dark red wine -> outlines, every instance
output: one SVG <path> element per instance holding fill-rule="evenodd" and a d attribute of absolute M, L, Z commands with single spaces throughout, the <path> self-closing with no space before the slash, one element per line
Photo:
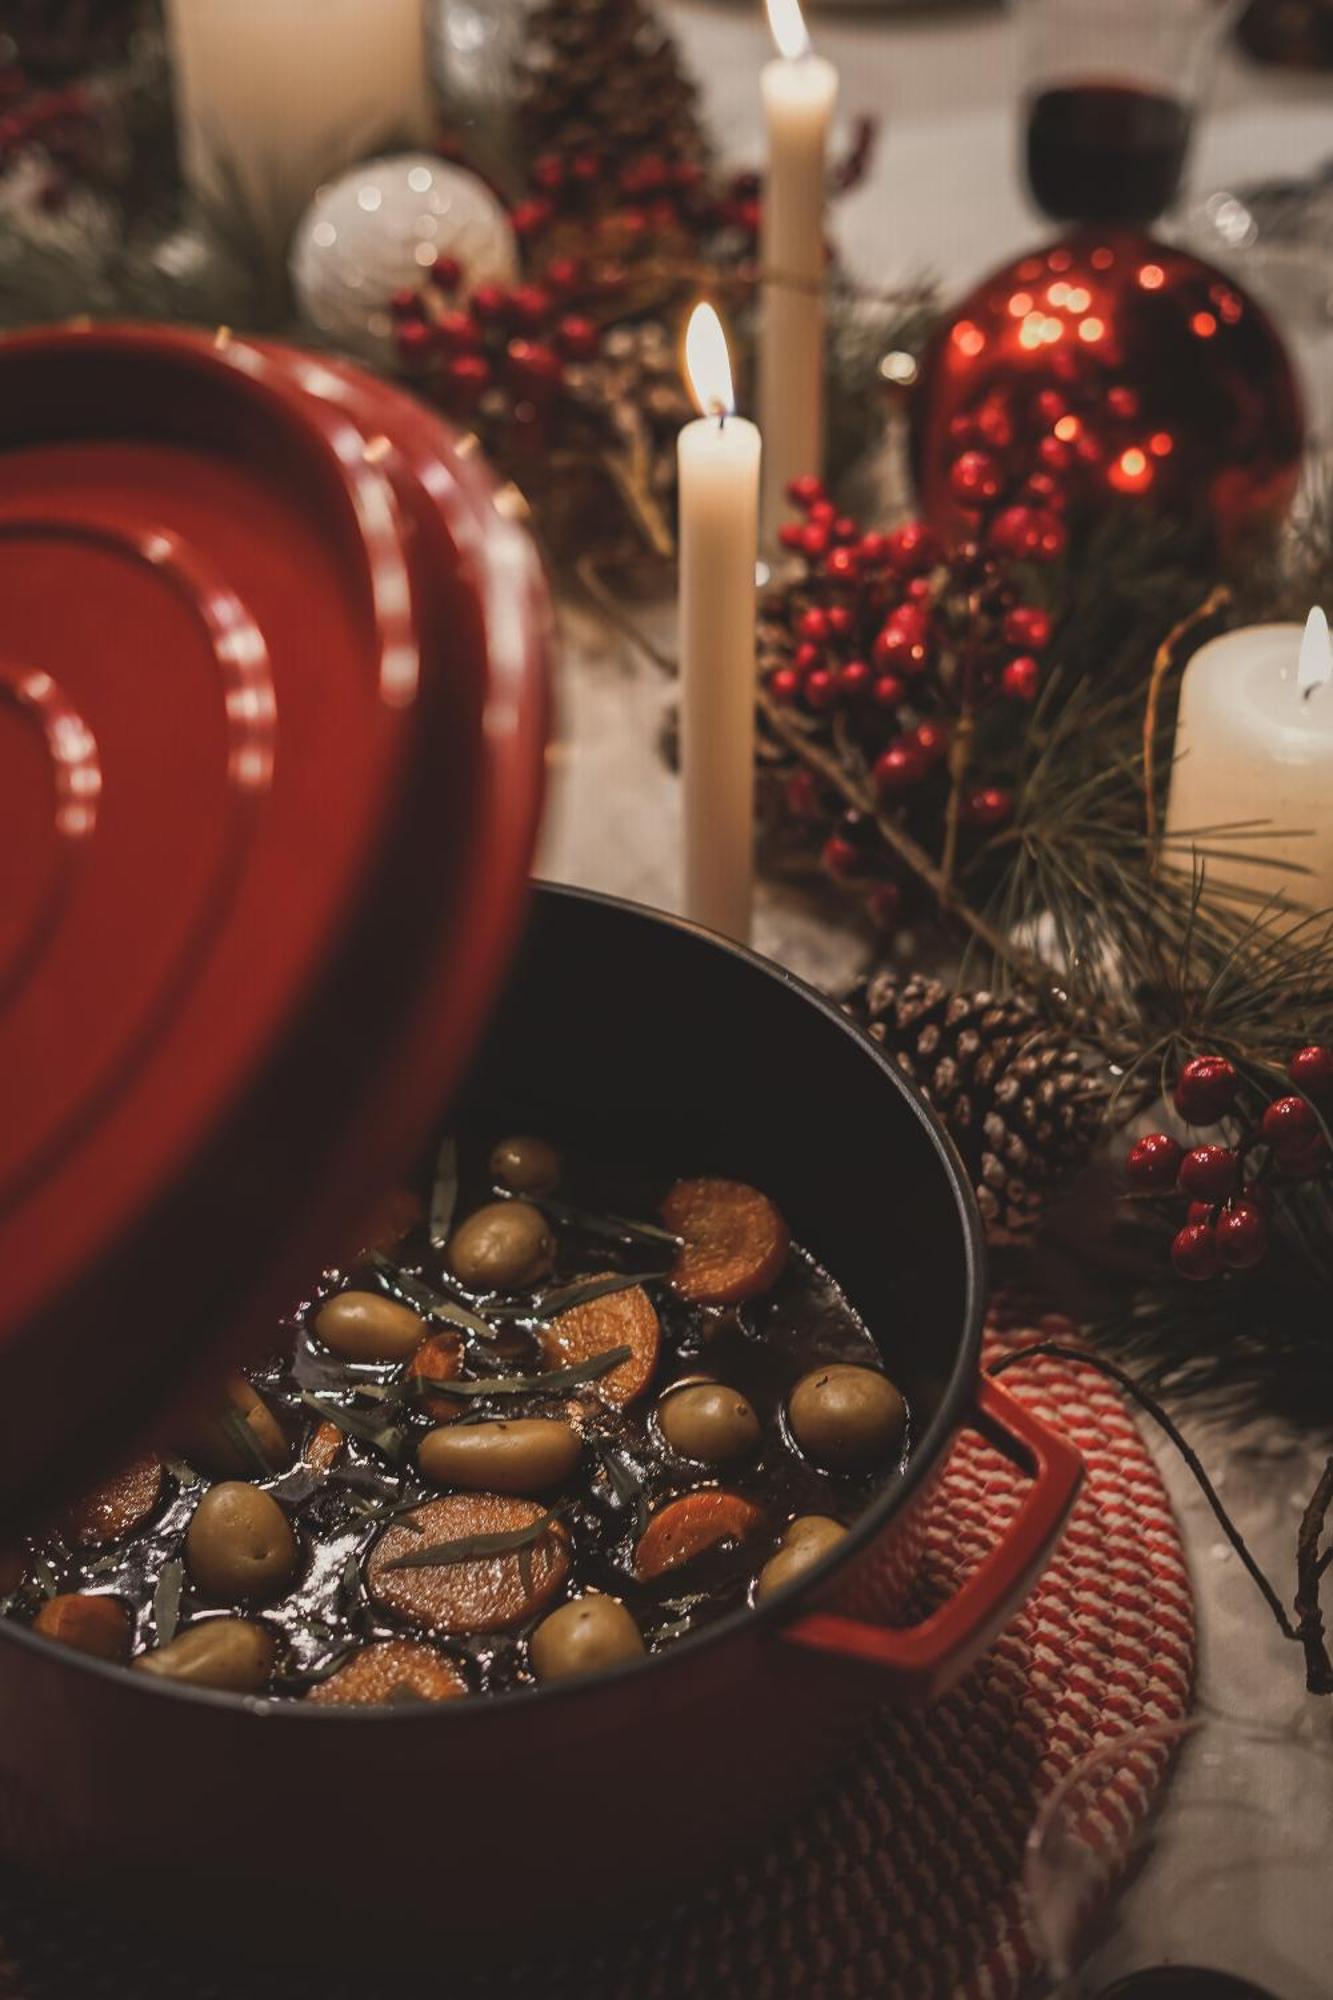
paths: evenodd
<path fill-rule="evenodd" d="M 1181 1966 L 1155 1968 L 1132 1975 L 1116 1983 L 1098 1996 L 1098 2000 L 1273 2000 L 1273 1996 L 1246 1981 L 1202 1968 Z"/>
<path fill-rule="evenodd" d="M 1181 101 L 1131 86 L 1090 83 L 1049 88 L 1038 92 L 1030 102 L 1027 131 L 1027 174 L 1033 197 L 1046 214 L 1057 221 L 1148 223 L 1165 211 L 1179 186 L 1190 133 L 1190 112 Z"/>

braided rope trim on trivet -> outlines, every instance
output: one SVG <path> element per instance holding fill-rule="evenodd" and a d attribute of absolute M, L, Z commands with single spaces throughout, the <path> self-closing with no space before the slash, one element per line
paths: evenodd
<path fill-rule="evenodd" d="M 1079 1445 L 1089 1476 L 1064 1539 L 1032 1598 L 961 1688 L 931 1711 L 885 1714 L 848 1767 L 760 1853 L 710 1890 L 616 1944 L 512 1962 L 486 1980 L 447 1980 L 450 1996 L 541 1995 L 543 2000 L 1020 2000 L 1037 1968 L 1020 1885 L 1024 1844 L 1042 1798 L 1097 1744 L 1149 1723 L 1174 1721 L 1188 1713 L 1194 1654 L 1193 1603 L 1178 1530 L 1161 1478 L 1118 1391 L 1092 1371 L 1040 1357 L 1009 1372 L 1004 1385 Z M 294 2000 L 389 2000 L 358 1978 L 256 1980 L 245 1992 L 182 1967 L 131 1962 L 78 1933 L 60 1937 L 0 1905 L 0 2000 L 255 2000 L 261 1989 Z M 949 1459 L 926 1527 L 923 1586 L 932 1597 L 956 1588 L 1022 1503 L 1022 1477 L 977 1437 L 964 1436 Z M 1169 1753 L 1156 1746 L 1132 1752 L 1099 1798 L 1109 1846 L 1127 1839 L 1148 1813 Z M 993 1317 L 990 1354 L 1038 1334 L 1067 1340 L 1074 1330 L 1061 1318 L 1021 1327 L 1003 1309 Z"/>

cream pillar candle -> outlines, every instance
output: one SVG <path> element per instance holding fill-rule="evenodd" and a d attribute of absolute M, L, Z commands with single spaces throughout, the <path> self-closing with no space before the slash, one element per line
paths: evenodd
<path fill-rule="evenodd" d="M 1166 858 L 1173 867 L 1189 868 L 1196 852 L 1210 882 L 1286 899 L 1311 910 L 1333 909 L 1333 666 L 1326 615 L 1316 609 L 1305 626 L 1273 624 L 1230 632 L 1204 645 L 1190 662 L 1183 680 L 1168 809 Z M 1293 865 L 1305 874 L 1270 865 L 1274 862 Z"/>
<path fill-rule="evenodd" d="M 711 305 L 696 306 L 686 334 L 686 365 L 692 393 L 704 416 L 684 427 L 678 438 L 680 730 L 684 828 L 684 909 L 693 920 L 743 942 L 749 939 L 753 880 L 753 805 L 756 678 L 755 643 L 760 433 L 754 424 L 735 416 L 730 366 L 723 329 Z"/>
<path fill-rule="evenodd" d="M 767 137 L 767 163 L 762 215 L 761 258 L 764 273 L 758 359 L 759 421 L 764 443 L 762 526 L 766 546 L 772 547 L 783 516 L 787 484 L 798 475 L 822 473 L 824 454 L 824 322 L 826 158 L 828 132 L 837 94 L 838 74 L 830 63 L 812 54 L 797 0 L 767 0 L 769 21 L 780 55 L 762 70 L 761 89 Z"/>
<path fill-rule="evenodd" d="M 205 203 L 223 206 L 233 218 L 242 206 L 274 256 L 283 253 L 293 228 L 319 183 L 362 157 L 426 143 L 432 127 L 426 69 L 424 0 L 167 0 L 184 168 L 192 188 Z"/>

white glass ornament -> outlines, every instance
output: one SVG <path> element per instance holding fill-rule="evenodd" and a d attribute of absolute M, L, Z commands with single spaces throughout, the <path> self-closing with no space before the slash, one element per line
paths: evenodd
<path fill-rule="evenodd" d="M 466 293 L 482 283 L 511 283 L 518 272 L 516 240 L 503 206 L 478 176 L 429 154 L 407 154 L 363 163 L 320 190 L 296 230 L 289 262 L 293 289 L 304 320 L 338 344 L 376 363 L 391 358 L 393 329 L 388 303 L 394 291 L 420 285 L 438 256 L 455 258 L 462 270 L 461 290 Z"/>

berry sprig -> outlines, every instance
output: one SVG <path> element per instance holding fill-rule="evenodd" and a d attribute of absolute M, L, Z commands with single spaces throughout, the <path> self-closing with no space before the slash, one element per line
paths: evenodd
<path fill-rule="evenodd" d="M 1053 624 L 1048 610 L 1033 601 L 1017 565 L 969 543 L 949 551 L 921 521 L 909 521 L 891 530 L 870 529 L 835 505 L 817 479 L 795 480 L 788 492 L 797 516 L 780 529 L 781 544 L 793 559 L 792 572 L 761 606 L 759 636 L 761 682 L 773 705 L 790 712 L 802 739 L 819 744 L 865 775 L 880 816 L 891 814 L 937 851 L 944 848 L 946 821 L 953 819 L 962 842 L 975 845 L 1008 826 L 1016 803 L 997 760 L 977 756 L 979 717 L 996 712 L 1001 736 L 1037 698 Z M 880 929 L 894 928 L 912 886 L 882 840 L 877 815 L 845 809 L 799 761 L 787 776 L 782 796 L 784 814 L 817 840 L 826 872 L 863 890 L 870 915 Z"/>
<path fill-rule="evenodd" d="M 1333 1164 L 1328 1121 L 1333 1114 L 1333 1048 L 1313 1044 L 1294 1052 L 1286 1069 L 1293 1090 L 1261 1103 L 1253 1082 L 1243 1078 L 1233 1063 L 1219 1055 L 1197 1055 L 1182 1066 L 1173 1094 L 1174 1107 L 1186 1126 L 1223 1128 L 1223 1140 L 1186 1146 L 1164 1130 L 1142 1136 L 1130 1149 L 1124 1165 L 1128 1184 L 1137 1195 L 1186 1201 L 1184 1219 L 1171 1244 L 1172 1263 L 1181 1276 L 1197 1282 L 1252 1268 L 1267 1255 L 1276 1203 L 1287 1187 L 1328 1177 Z"/>

